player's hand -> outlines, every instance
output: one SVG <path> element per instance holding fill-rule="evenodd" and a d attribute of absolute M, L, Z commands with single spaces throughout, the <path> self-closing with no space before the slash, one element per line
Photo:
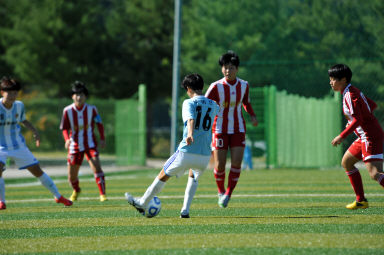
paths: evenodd
<path fill-rule="evenodd" d="M 188 136 L 186 139 L 187 146 L 188 145 L 189 145 L 193 143 L 194 141 L 193 137 L 192 136 Z"/>
<path fill-rule="evenodd" d="M 106 146 L 106 141 L 104 140 L 100 140 L 100 142 L 99 143 L 101 148 L 105 148 Z"/>
<path fill-rule="evenodd" d="M 70 145 L 70 139 L 68 139 L 67 141 L 66 139 L 65 145 L 65 149 L 68 149 Z"/>
<path fill-rule="evenodd" d="M 251 116 L 251 119 L 252 125 L 256 127 L 258 125 L 258 121 L 256 117 L 257 116 Z"/>
<path fill-rule="evenodd" d="M 339 135 L 333 139 L 331 143 L 332 145 L 336 147 L 338 145 L 342 143 L 344 139 Z"/>
<path fill-rule="evenodd" d="M 36 131 L 33 135 L 34 138 L 36 142 L 36 146 L 39 147 L 40 145 L 40 137 L 38 133 Z"/>

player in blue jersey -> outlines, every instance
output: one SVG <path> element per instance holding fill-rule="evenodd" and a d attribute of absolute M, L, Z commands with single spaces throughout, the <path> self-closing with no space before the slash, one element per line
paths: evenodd
<path fill-rule="evenodd" d="M 183 102 L 182 115 L 184 125 L 183 136 L 183 140 L 181 141 L 177 150 L 166 162 L 163 168 L 141 198 L 134 198 L 130 193 L 125 193 L 128 203 L 135 207 L 139 212 L 143 212 L 146 206 L 152 198 L 162 190 L 167 180 L 173 176 L 180 176 L 184 173 L 189 170 L 189 176 L 184 198 L 184 201 L 180 216 L 182 218 L 189 218 L 189 210 L 192 200 L 197 188 L 199 178 L 207 166 L 211 156 L 212 123 L 214 118 L 219 110 L 219 107 L 216 102 L 205 97 L 202 93 L 204 82 L 202 77 L 198 74 L 190 74 L 185 77 L 182 83 L 182 87 L 186 89 L 187 93 L 190 98 Z"/>
<path fill-rule="evenodd" d="M 5 192 L 5 184 L 1 174 L 5 169 L 5 163 L 8 158 L 12 158 L 20 169 L 27 169 L 33 175 L 39 179 L 43 186 L 47 188 L 54 196 L 57 203 L 61 203 L 67 206 L 71 206 L 72 202 L 63 197 L 59 192 L 56 186 L 50 177 L 41 170 L 39 163 L 30 151 L 26 145 L 24 138 L 21 133 L 19 123 L 23 124 L 27 129 L 31 130 L 36 141 L 36 146 L 40 146 L 40 140 L 38 132 L 30 122 L 25 118 L 24 105 L 21 101 L 16 101 L 18 93 L 21 88 L 20 83 L 7 77 L 3 77 L 0 84 L 1 94 L 2 98 L 0 98 L 0 210 L 6 209 Z"/>

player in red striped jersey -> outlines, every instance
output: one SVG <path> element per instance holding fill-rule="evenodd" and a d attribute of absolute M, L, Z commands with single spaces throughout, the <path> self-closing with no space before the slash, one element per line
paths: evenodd
<path fill-rule="evenodd" d="M 343 64 L 338 64 L 331 67 L 328 71 L 330 79 L 330 84 L 333 90 L 340 92 L 343 96 L 343 112 L 348 122 L 347 127 L 337 136 L 331 142 L 333 146 L 338 146 L 350 134 L 354 132 L 358 137 L 344 154 L 341 163 L 349 178 L 356 195 L 356 201 L 346 206 L 347 209 L 364 209 L 368 207 L 368 202 L 365 197 L 361 175 L 355 165 L 359 161 L 363 160 L 372 179 L 377 181 L 380 185 L 384 187 L 383 159 L 383 145 L 384 133 L 378 121 L 374 116 L 373 111 L 377 106 L 375 102 L 368 98 L 358 89 L 351 85 L 352 72 L 349 67 Z"/>
<path fill-rule="evenodd" d="M 105 190 L 105 179 L 103 170 L 102 170 L 98 154 L 97 143 L 94 132 L 94 126 L 96 123 L 100 136 L 100 146 L 104 149 L 105 143 L 104 128 L 96 107 L 85 102 L 88 95 L 88 91 L 84 83 L 77 81 L 72 84 L 72 98 L 74 103 L 64 108 L 60 129 L 62 130 L 65 142 L 65 148 L 68 149 L 68 178 L 73 190 L 70 200 L 75 201 L 77 198 L 81 191 L 79 184 L 78 174 L 85 154 L 89 164 L 94 173 L 95 178 L 100 194 L 100 201 L 107 201 Z"/>
<path fill-rule="evenodd" d="M 238 181 L 241 171 L 241 167 L 245 145 L 245 133 L 246 131 L 245 120 L 242 114 L 242 105 L 248 114 L 250 114 L 253 126 L 257 126 L 258 122 L 256 116 L 250 103 L 249 94 L 249 86 L 248 82 L 237 77 L 238 68 L 240 63 L 238 55 L 231 51 L 229 51 L 220 57 L 219 62 L 224 77 L 221 79 L 211 84 L 206 93 L 206 97 L 215 101 L 219 104 L 220 110 L 214 120 L 212 129 L 213 131 L 212 143 L 214 160 L 214 175 L 218 189 L 218 194 L 219 198 L 218 202 L 219 206 L 225 208 L 227 206 L 233 191 Z M 228 186 L 225 190 L 225 167 L 228 148 L 230 149 L 231 157 L 231 166 L 228 177 Z"/>

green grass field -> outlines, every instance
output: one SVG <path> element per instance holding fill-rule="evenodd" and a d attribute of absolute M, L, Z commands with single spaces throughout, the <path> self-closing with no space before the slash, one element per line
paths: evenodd
<path fill-rule="evenodd" d="M 107 193 L 109 201 L 102 203 L 98 201 L 98 194 L 95 182 L 90 175 L 81 177 L 82 195 L 73 207 L 66 208 L 55 203 L 49 193 L 34 180 L 26 179 L 18 180 L 6 179 L 7 210 L 0 211 L 0 254 L 254 254 L 384 254 L 384 190 L 375 182 L 370 180 L 365 170 L 361 171 L 370 207 L 365 210 L 348 211 L 344 206 L 355 199 L 348 179 L 342 170 L 264 170 L 244 171 L 228 207 L 224 209 L 218 207 L 216 186 L 211 171 L 207 171 L 202 177 L 190 213 L 191 219 L 179 219 L 187 177 L 170 179 L 162 192 L 159 196 L 162 202 L 162 210 L 158 217 L 146 219 L 124 201 L 124 192 L 128 191 L 137 196 L 141 195 L 156 175 L 158 170 L 130 171 L 107 175 Z M 65 177 L 54 179 L 60 191 L 67 197 L 72 193 Z"/>

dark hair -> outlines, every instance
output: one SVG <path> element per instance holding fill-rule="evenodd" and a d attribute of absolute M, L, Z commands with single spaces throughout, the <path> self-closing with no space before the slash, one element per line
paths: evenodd
<path fill-rule="evenodd" d="M 88 90 L 83 82 L 79 81 L 74 81 L 76 82 L 72 83 L 72 87 L 71 94 L 74 95 L 72 94 L 77 94 L 84 93 L 85 96 L 88 96 L 89 93 Z"/>
<path fill-rule="evenodd" d="M 349 83 L 350 83 L 352 76 L 352 72 L 350 68 L 346 65 L 342 64 L 336 64 L 329 69 L 328 72 L 329 77 L 332 77 L 338 79 L 336 80 L 340 80 L 345 77 L 348 84 Z"/>
<path fill-rule="evenodd" d="M 1 82 L 0 87 L 2 91 L 19 91 L 21 88 L 21 84 L 17 81 L 8 77 L 4 76 L 1 80 Z"/>
<path fill-rule="evenodd" d="M 204 86 L 204 82 L 202 77 L 199 74 L 195 73 L 193 74 L 186 75 L 182 82 L 182 87 L 186 89 L 186 91 L 188 87 L 193 90 L 195 91 L 200 90 L 202 90 Z"/>
<path fill-rule="evenodd" d="M 225 66 L 223 65 L 231 64 L 237 67 L 239 66 L 240 62 L 238 55 L 234 52 L 230 50 L 229 51 L 221 56 L 218 63 L 219 63 L 220 66 Z"/>

